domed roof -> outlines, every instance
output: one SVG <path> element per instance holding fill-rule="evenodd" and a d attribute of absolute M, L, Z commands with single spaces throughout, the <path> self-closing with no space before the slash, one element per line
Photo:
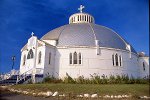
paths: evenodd
<path fill-rule="evenodd" d="M 41 39 L 44 40 L 56 40 L 58 41 L 57 46 L 89 46 L 94 47 L 97 45 L 97 41 L 98 41 L 98 45 L 101 47 L 113 48 L 117 49 L 130 50 L 132 50 L 130 51 L 136 53 L 132 46 L 131 46 L 123 39 L 114 31 L 106 27 L 99 25 L 95 24 L 95 21 L 93 16 L 87 13 L 83 13 L 83 11 L 82 11 L 85 7 L 81 5 L 79 6 L 81 7 L 77 9 L 81 12 L 80 13 L 76 13 L 70 16 L 69 20 L 69 24 L 67 25 L 62 26 L 51 31 L 44 35 Z"/>
<path fill-rule="evenodd" d="M 127 50 L 127 45 L 128 43 L 117 34 L 117 33 L 110 29 L 106 27 L 92 23 L 71 23 L 73 24 L 68 24 L 55 29 L 51 31 L 44 35 L 41 39 L 44 40 L 57 40 L 58 42 L 57 46 L 96 46 L 95 44 L 95 40 L 99 40 L 99 46 L 101 47 L 105 47 L 119 49 Z M 131 45 L 131 52 L 137 53 L 136 52 Z"/>

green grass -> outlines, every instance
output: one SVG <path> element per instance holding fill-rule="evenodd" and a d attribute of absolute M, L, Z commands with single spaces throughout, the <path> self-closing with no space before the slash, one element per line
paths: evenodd
<path fill-rule="evenodd" d="M 45 92 L 49 90 L 50 91 L 55 92 L 53 91 L 58 91 L 60 93 L 73 93 L 77 94 L 84 93 L 88 93 L 92 94 L 93 93 L 97 93 L 101 95 L 107 95 L 105 94 L 112 95 L 110 94 L 115 95 L 119 95 L 126 94 L 134 96 L 140 96 L 147 95 L 148 97 L 149 93 L 149 85 L 147 84 L 108 84 L 104 85 L 106 84 L 101 85 L 95 84 L 62 84 L 58 83 L 60 84 L 32 84 L 18 85 L 10 86 L 13 88 L 17 89 L 26 90 L 28 89 L 33 90 L 38 92 L 41 91 L 45 91 Z"/>

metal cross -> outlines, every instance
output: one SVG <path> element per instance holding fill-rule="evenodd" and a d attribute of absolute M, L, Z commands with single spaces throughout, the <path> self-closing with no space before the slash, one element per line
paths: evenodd
<path fill-rule="evenodd" d="M 82 11 L 85 7 L 81 5 L 80 4 L 80 8 L 77 9 L 81 11 L 79 12 L 82 13 Z"/>

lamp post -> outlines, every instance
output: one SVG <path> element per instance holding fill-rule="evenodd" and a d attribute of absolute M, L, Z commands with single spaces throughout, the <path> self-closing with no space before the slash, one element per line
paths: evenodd
<path fill-rule="evenodd" d="M 15 56 L 12 56 L 12 63 L 13 61 L 12 67 L 12 71 L 13 69 L 15 60 Z"/>

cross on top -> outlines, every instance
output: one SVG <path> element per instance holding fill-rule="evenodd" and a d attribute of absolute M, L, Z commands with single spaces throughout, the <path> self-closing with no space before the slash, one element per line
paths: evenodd
<path fill-rule="evenodd" d="M 34 33 L 32 31 L 31 36 L 34 36 Z"/>
<path fill-rule="evenodd" d="M 80 4 L 80 8 L 77 9 L 81 11 L 79 12 L 82 13 L 82 11 L 85 7 L 81 5 Z"/>

